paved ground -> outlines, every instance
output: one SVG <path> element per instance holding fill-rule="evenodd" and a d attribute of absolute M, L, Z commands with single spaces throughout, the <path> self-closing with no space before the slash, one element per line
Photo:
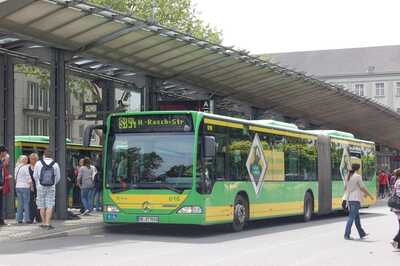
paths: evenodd
<path fill-rule="evenodd" d="M 42 237 L 54 237 L 62 235 L 67 235 L 63 233 L 71 231 L 73 232 L 83 228 L 98 228 L 102 223 L 102 214 L 99 212 L 94 212 L 88 216 L 78 216 L 78 219 L 73 220 L 61 221 L 54 220 L 52 223 L 55 228 L 54 230 L 44 230 L 36 224 L 17 224 L 15 220 L 7 220 L 8 226 L 4 226 L 0 227 L 0 247 L 2 244 L 1 242 L 20 241 L 30 239 L 34 239 Z M 74 211 L 75 214 L 79 213 L 78 209 L 77 211 Z"/>
<path fill-rule="evenodd" d="M 253 223 L 246 231 L 239 233 L 226 233 L 220 228 L 166 227 L 119 227 L 94 234 L 79 234 L 67 237 L 34 241 L 0 243 L 0 266 L 17 265 L 25 266 L 30 265 L 109 265 L 175 265 L 284 265 L 314 265 L 318 266 L 331 265 L 355 265 L 372 266 L 383 265 L 388 266 L 400 264 L 400 253 L 393 250 L 389 243 L 398 226 L 394 215 L 383 206 L 378 206 L 363 211 L 362 222 L 365 228 L 371 235 L 368 240 L 358 241 L 343 241 L 343 233 L 345 217 L 335 215 L 318 219 L 309 223 L 302 223 L 294 219 L 283 219 Z"/>

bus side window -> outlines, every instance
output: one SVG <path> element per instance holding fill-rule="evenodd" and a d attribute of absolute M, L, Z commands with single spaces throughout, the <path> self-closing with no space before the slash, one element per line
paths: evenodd
<path fill-rule="evenodd" d="M 245 129 L 229 128 L 229 139 L 230 141 L 228 146 L 229 148 L 229 180 L 236 181 L 249 180 L 249 176 L 247 171 L 246 164 L 249 152 L 251 148 L 252 143 L 250 139 L 249 132 Z"/>
<path fill-rule="evenodd" d="M 206 135 L 209 136 L 214 136 L 217 144 L 217 149 L 215 159 L 212 165 L 212 169 L 210 169 L 210 165 L 208 165 L 209 172 L 210 174 L 210 178 L 214 180 L 227 180 L 229 175 L 228 170 L 228 159 L 227 150 L 229 149 L 228 145 L 228 136 L 226 127 L 218 126 L 213 126 L 211 131 L 210 128 L 206 127 L 208 129 Z"/>

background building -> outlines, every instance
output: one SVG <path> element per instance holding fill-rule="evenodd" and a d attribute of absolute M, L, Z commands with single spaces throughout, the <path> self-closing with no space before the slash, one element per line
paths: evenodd
<path fill-rule="evenodd" d="M 374 99 L 381 104 L 387 106 L 400 113 L 400 46 L 383 46 L 379 47 L 372 47 L 343 49 L 312 51 L 283 53 L 262 55 L 272 62 L 303 72 L 328 82 L 343 86 L 346 89 L 360 96 L 366 97 Z"/>
<path fill-rule="evenodd" d="M 272 62 L 313 76 L 319 79 L 341 86 L 347 90 L 357 95 L 368 98 L 373 99 L 379 103 L 400 113 L 400 46 L 382 46 L 378 47 L 371 47 L 327 50 L 294 52 L 287 53 L 267 54 L 261 56 Z M 379 160 L 379 165 L 385 168 L 392 168 L 400 166 L 399 156 L 392 156 L 398 153 L 383 146 L 377 147 L 380 153 Z"/>

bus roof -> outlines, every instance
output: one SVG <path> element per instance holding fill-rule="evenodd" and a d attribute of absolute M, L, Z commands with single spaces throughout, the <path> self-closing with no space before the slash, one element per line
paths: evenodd
<path fill-rule="evenodd" d="M 49 143 L 49 136 L 41 136 L 25 135 L 21 135 L 19 136 L 15 136 L 15 142 L 34 142 L 45 143 Z M 72 142 L 71 140 L 67 138 L 66 141 L 67 144 L 72 144 Z"/>
<path fill-rule="evenodd" d="M 324 135 L 332 137 L 344 138 L 351 139 L 355 139 L 355 138 L 354 134 L 347 132 L 340 131 L 334 130 L 306 130 L 309 132 L 313 132 L 320 135 Z"/>
<path fill-rule="evenodd" d="M 144 112 L 133 112 L 117 113 L 110 115 L 113 116 L 142 115 L 151 114 L 199 114 L 209 118 L 220 119 L 225 121 L 232 122 L 241 123 L 249 125 L 266 127 L 279 130 L 283 130 L 302 134 L 307 135 L 311 135 L 317 137 L 320 135 L 328 136 L 335 139 L 339 139 L 356 142 L 361 142 L 373 145 L 374 142 L 358 139 L 351 133 L 335 130 L 302 130 L 298 128 L 295 124 L 274 120 L 249 120 L 240 118 L 236 118 L 220 115 L 201 112 L 195 111 L 148 111 Z"/>

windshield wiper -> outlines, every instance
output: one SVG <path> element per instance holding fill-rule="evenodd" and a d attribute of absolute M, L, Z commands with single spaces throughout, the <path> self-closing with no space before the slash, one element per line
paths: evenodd
<path fill-rule="evenodd" d="M 153 183 L 155 184 L 150 183 L 146 183 L 140 184 L 141 183 L 133 185 L 133 187 L 138 188 L 145 188 L 149 189 L 154 188 L 163 188 L 168 189 L 177 193 L 182 194 L 184 190 L 182 189 L 180 189 L 169 184 L 163 183 Z"/>

